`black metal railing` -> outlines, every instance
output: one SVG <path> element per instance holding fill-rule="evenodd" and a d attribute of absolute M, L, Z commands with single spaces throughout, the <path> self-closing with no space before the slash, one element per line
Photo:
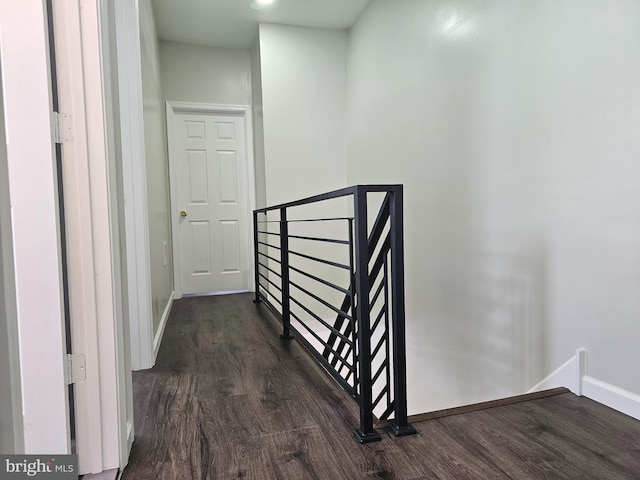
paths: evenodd
<path fill-rule="evenodd" d="M 357 402 L 360 410 L 360 424 L 353 434 L 363 444 L 381 439 L 374 427 L 374 417 L 383 420 L 392 419 L 390 423 L 393 432 L 398 436 L 413 434 L 416 430 L 407 422 L 407 398 L 404 294 L 403 197 L 402 185 L 359 185 L 292 202 L 254 211 L 254 238 L 256 303 L 262 302 L 283 322 L 283 338 L 296 338 Z M 370 206 L 377 201 L 378 212 L 370 230 L 368 219 Z"/>

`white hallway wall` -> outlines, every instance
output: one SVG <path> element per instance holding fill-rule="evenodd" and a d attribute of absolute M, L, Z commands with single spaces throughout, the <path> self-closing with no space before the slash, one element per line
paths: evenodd
<path fill-rule="evenodd" d="M 147 173 L 148 216 L 149 226 L 152 309 L 154 337 L 156 335 L 173 294 L 173 271 L 170 215 L 168 162 L 166 142 L 166 117 L 162 90 L 158 43 L 151 0 L 139 0 L 139 9 L 143 91 L 144 139 Z M 165 266 L 165 247 L 168 262 Z"/>
<path fill-rule="evenodd" d="M 348 38 L 346 31 L 337 31 L 261 23 L 259 29 L 266 179 L 266 201 L 269 206 L 344 187 L 346 183 L 346 99 L 347 77 L 346 66 Z"/>
<path fill-rule="evenodd" d="M 583 347 L 589 351 L 588 375 L 640 395 L 640 350 L 636 347 L 640 332 L 640 206 L 640 143 L 640 5 L 634 0 L 603 2 L 593 0 L 489 1 L 394 1 L 372 0 L 350 33 L 348 183 L 396 182 L 405 184 L 407 313 L 410 414 L 523 393 Z"/>
<path fill-rule="evenodd" d="M 187 102 L 226 105 L 252 105 L 252 69 L 250 49 L 212 47 L 161 41 L 159 45 L 159 57 L 164 101 Z"/>
<path fill-rule="evenodd" d="M 264 125 L 262 95 L 262 79 L 260 49 L 260 36 L 258 30 L 253 40 L 250 53 L 252 106 L 253 118 L 254 152 L 256 196 L 256 202 L 257 208 L 266 207 L 265 160 L 264 141 Z"/>
<path fill-rule="evenodd" d="M 640 272 L 627 268 L 636 255 L 631 249 L 640 233 L 633 227 L 631 201 L 638 194 L 631 158 L 638 154 L 630 133 L 638 124 L 637 93 L 638 60 L 631 47 L 637 39 L 637 6 L 629 0 L 599 6 L 592 2 L 489 3 L 408 0 L 402 3 L 374 1 L 365 11 L 346 40 L 346 33 L 263 24 L 253 56 L 261 65 L 265 128 L 266 204 L 272 204 L 355 183 L 398 182 L 406 185 L 410 412 L 439 409 L 524 392 L 583 347 L 589 351 L 589 374 L 632 392 L 640 392 L 631 368 L 639 362 L 630 342 L 638 332 L 632 320 L 640 307 L 631 292 Z M 348 51 L 348 95 L 343 88 L 347 78 L 346 47 Z M 349 153 L 346 158 L 347 102 Z"/>
<path fill-rule="evenodd" d="M 165 101 L 174 101 L 219 104 L 248 105 L 252 104 L 250 49 L 218 48 L 161 41 L 159 45 L 159 54 L 163 97 Z"/>
<path fill-rule="evenodd" d="M 1 58 L 0 54 L 0 384 L 4 386 L 0 392 L 0 452 L 7 453 L 22 453 L 24 449 L 24 439 L 22 419 L 22 406 L 20 376 L 19 342 L 16 304 L 15 275 L 13 257 L 13 249 L 11 217 L 11 204 L 9 190 L 8 165 L 5 130 L 5 115 L 3 97 Z M 0 36 L 0 50 L 2 41 Z"/>
<path fill-rule="evenodd" d="M 264 170 L 264 192 L 258 192 L 258 199 L 263 195 L 267 205 L 274 205 L 345 187 L 347 183 L 346 171 L 347 135 L 347 65 L 348 35 L 346 31 L 308 28 L 271 24 L 259 24 L 259 52 L 256 45 L 253 51 L 254 65 L 259 61 L 260 69 L 256 84 L 262 86 L 261 95 L 256 95 L 255 99 L 262 102 L 263 138 L 256 138 L 256 170 L 259 176 Z M 340 199 L 327 204 L 319 204 L 290 210 L 288 218 L 341 217 L 347 214 L 346 200 Z M 327 222 L 322 231 L 317 230 L 320 224 L 288 224 L 292 234 L 347 239 L 347 222 Z M 347 251 L 343 246 L 292 241 L 290 249 L 348 263 Z M 338 269 L 296 257 L 292 259 L 292 264 L 341 285 L 349 285 L 348 276 Z M 293 281 L 335 303 L 342 301 L 340 293 L 295 274 L 291 275 Z M 335 319 L 335 313 L 317 304 L 316 313 L 327 320 Z M 291 296 L 303 301 L 305 295 L 294 289 Z M 307 315 L 294 305 L 293 312 L 301 318 Z M 261 115 L 255 115 L 259 127 Z M 260 163 L 264 154 L 264 168 Z"/>

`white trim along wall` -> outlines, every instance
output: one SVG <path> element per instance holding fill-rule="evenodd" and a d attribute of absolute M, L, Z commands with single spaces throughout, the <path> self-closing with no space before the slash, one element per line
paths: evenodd
<path fill-rule="evenodd" d="M 579 348 L 571 358 L 526 393 L 530 393 L 560 387 L 565 387 L 570 389 L 573 394 L 584 396 L 623 413 L 636 419 L 640 420 L 640 395 L 636 394 L 587 375 L 588 366 L 587 359 L 587 351 L 583 348 Z"/>
<path fill-rule="evenodd" d="M 73 351 L 86 357 L 86 379 L 75 384 L 76 416 L 76 445 L 79 458 L 79 474 L 95 473 L 126 466 L 132 417 L 130 366 L 124 338 L 125 331 L 124 311 L 126 307 L 123 292 L 120 249 L 119 193 L 116 163 L 118 143 L 112 88 L 113 58 L 109 36 L 110 13 L 106 0 L 98 2 L 77 2 L 55 1 L 53 11 L 60 110 L 67 115 L 69 134 L 62 145 L 63 174 L 67 240 L 70 311 Z"/>
<path fill-rule="evenodd" d="M 153 328 L 150 270 L 149 259 L 149 230 L 144 135 L 142 84 L 140 49 L 140 31 L 137 0 L 116 0 L 116 36 L 118 48 L 119 104 L 120 108 L 123 178 L 125 201 L 125 209 L 127 273 L 132 365 L 133 370 L 150 368 L 154 365 Z"/>

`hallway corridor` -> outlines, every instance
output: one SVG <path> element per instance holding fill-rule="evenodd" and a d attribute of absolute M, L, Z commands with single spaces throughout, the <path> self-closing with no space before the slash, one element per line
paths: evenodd
<path fill-rule="evenodd" d="M 418 435 L 397 439 L 381 428 L 382 442 L 365 445 L 356 444 L 351 431 L 359 423 L 356 403 L 313 363 L 296 341 L 281 342 L 279 325 L 263 308 L 254 306 L 251 294 L 187 298 L 175 301 L 155 368 L 134 373 L 135 427 L 136 437 L 130 459 L 122 477 L 127 480 L 184 479 L 223 479 L 242 478 L 254 480 L 289 479 L 348 480 L 371 478 L 394 479 L 625 479 L 640 478 L 640 422 L 584 398 L 566 394 L 491 409 L 416 423 Z"/>

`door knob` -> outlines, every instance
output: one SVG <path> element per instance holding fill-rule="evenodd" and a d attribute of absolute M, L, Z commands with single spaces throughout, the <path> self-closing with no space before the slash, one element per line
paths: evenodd
<path fill-rule="evenodd" d="M 181 210 L 180 212 L 180 216 L 182 217 L 186 217 L 188 214 L 189 213 L 185 210 Z"/>

